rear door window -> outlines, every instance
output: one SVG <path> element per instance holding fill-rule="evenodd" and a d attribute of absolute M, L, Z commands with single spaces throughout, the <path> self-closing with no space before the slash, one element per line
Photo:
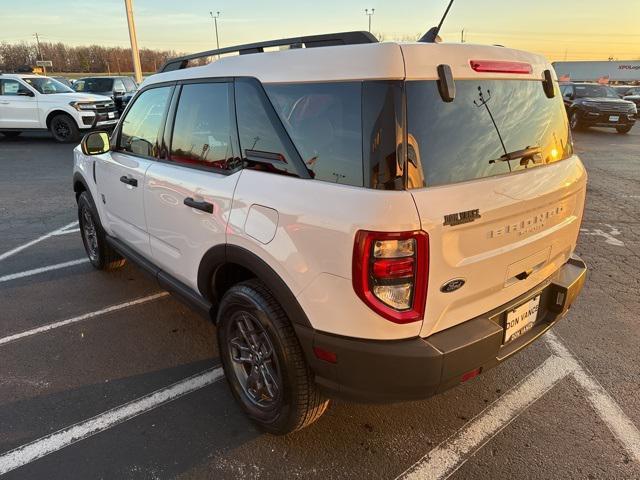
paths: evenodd
<path fill-rule="evenodd" d="M 347 83 L 314 83 L 266 85 L 265 88 L 282 122 L 306 165 L 315 179 L 356 186 L 363 186 L 362 139 L 361 82 L 349 82 Z"/>
<path fill-rule="evenodd" d="M 237 168 L 239 162 L 234 158 L 233 143 L 233 136 L 236 135 L 232 110 L 232 100 L 229 83 L 210 83 L 186 84 L 182 88 L 176 113 L 171 144 L 171 161 L 187 165 L 195 165 L 214 169 L 231 170 Z"/>
<path fill-rule="evenodd" d="M 456 99 L 450 103 L 442 102 L 436 81 L 407 81 L 407 114 L 409 147 L 422 170 L 427 186 L 436 186 L 504 174 L 555 162 L 569 157 L 573 153 L 572 144 L 563 102 L 559 93 L 552 99 L 547 98 L 540 81 L 512 80 L 456 80 Z M 540 152 L 525 157 L 506 161 L 505 154 L 538 147 Z"/>
<path fill-rule="evenodd" d="M 15 80 L 9 79 L 0 80 L 0 95 L 5 96 L 17 96 L 21 94 L 27 94 L 31 92 L 27 88 L 19 82 Z"/>

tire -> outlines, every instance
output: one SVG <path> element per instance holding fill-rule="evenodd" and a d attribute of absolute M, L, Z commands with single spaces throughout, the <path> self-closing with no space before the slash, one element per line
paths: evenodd
<path fill-rule="evenodd" d="M 571 130 L 579 130 L 583 129 L 583 126 L 581 121 L 580 118 L 578 110 L 573 110 L 570 115 L 569 120 L 570 118 L 570 126 Z"/>
<path fill-rule="evenodd" d="M 86 253 L 92 265 L 99 270 L 113 270 L 123 266 L 126 261 L 106 242 L 106 235 L 101 225 L 93 202 L 89 194 L 86 191 L 81 193 L 78 199 L 78 215 L 80 230 Z"/>
<path fill-rule="evenodd" d="M 49 124 L 49 129 L 54 139 L 60 143 L 74 143 L 79 141 L 80 133 L 77 125 L 74 119 L 70 116 L 66 114 L 56 114 L 51 120 Z"/>
<path fill-rule="evenodd" d="M 3 135 L 8 138 L 16 138 L 21 135 L 22 132 L 20 131 L 5 131 L 7 132 L 2 132 L 2 136 Z"/>
<path fill-rule="evenodd" d="M 616 127 L 616 131 L 620 134 L 625 134 L 629 133 L 632 128 L 632 125 L 625 125 L 627 126 L 622 126 Z"/>
<path fill-rule="evenodd" d="M 308 366 L 294 330 L 284 311 L 264 284 L 257 280 L 250 280 L 233 286 L 226 292 L 221 301 L 217 317 L 219 350 L 225 374 L 233 395 L 249 418 L 266 432 L 277 435 L 284 435 L 306 427 L 316 421 L 327 409 L 329 402 L 320 392 L 314 381 L 313 374 Z"/>

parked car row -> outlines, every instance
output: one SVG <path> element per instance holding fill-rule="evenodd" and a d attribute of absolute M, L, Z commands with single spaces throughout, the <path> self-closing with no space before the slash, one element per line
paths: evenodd
<path fill-rule="evenodd" d="M 0 74 L 0 134 L 11 137 L 18 136 L 24 131 L 49 131 L 57 142 L 78 142 L 81 131 L 87 131 L 93 128 L 109 129 L 115 126 L 120 115 L 113 100 L 105 96 L 77 92 L 53 78 L 31 74 Z"/>
<path fill-rule="evenodd" d="M 69 80 L 63 77 L 56 78 L 30 74 L 0 74 L 0 131 L 4 136 L 13 137 L 19 136 L 23 131 L 35 131 L 48 130 L 57 142 L 79 142 L 81 132 L 95 128 L 106 129 L 113 128 L 138 87 L 131 77 L 118 76 L 112 77 L 89 77 L 78 79 L 71 86 Z"/>

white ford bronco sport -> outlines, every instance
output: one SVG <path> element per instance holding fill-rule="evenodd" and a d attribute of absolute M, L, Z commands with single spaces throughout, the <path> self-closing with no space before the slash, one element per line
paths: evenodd
<path fill-rule="evenodd" d="M 10 74 L 0 73 L 0 133 L 8 137 L 16 137 L 26 131 L 50 131 L 54 139 L 59 142 L 77 142 L 80 138 L 80 132 L 95 128 L 113 128 L 120 117 L 114 102 L 110 97 L 76 92 L 72 89 L 52 78 L 33 74 Z"/>
<path fill-rule="evenodd" d="M 267 431 L 282 434 L 304 427 L 324 413 L 331 395 L 361 401 L 395 401 L 425 398 L 466 381 L 505 360 L 541 336 L 567 312 L 584 284 L 586 265 L 574 254 L 583 212 L 587 175 L 574 149 L 556 77 L 551 65 L 541 56 L 501 47 L 434 43 L 379 43 L 368 33 L 354 32 L 289 39 L 227 48 L 172 60 L 142 85 L 111 136 L 93 131 L 75 150 L 74 185 L 83 240 L 91 263 L 98 269 L 110 269 L 132 259 L 169 289 L 211 318 L 217 324 L 219 353 L 230 388 L 247 415 Z M 207 65 L 188 68 L 193 60 L 222 55 Z"/>

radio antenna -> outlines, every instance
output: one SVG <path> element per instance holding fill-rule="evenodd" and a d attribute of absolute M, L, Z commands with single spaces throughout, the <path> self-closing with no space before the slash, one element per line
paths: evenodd
<path fill-rule="evenodd" d="M 439 32 L 445 20 L 454 1 L 455 0 L 450 0 L 450 1 L 437 27 L 433 27 L 420 38 L 418 42 L 429 43 L 434 43 L 437 41 Z"/>

